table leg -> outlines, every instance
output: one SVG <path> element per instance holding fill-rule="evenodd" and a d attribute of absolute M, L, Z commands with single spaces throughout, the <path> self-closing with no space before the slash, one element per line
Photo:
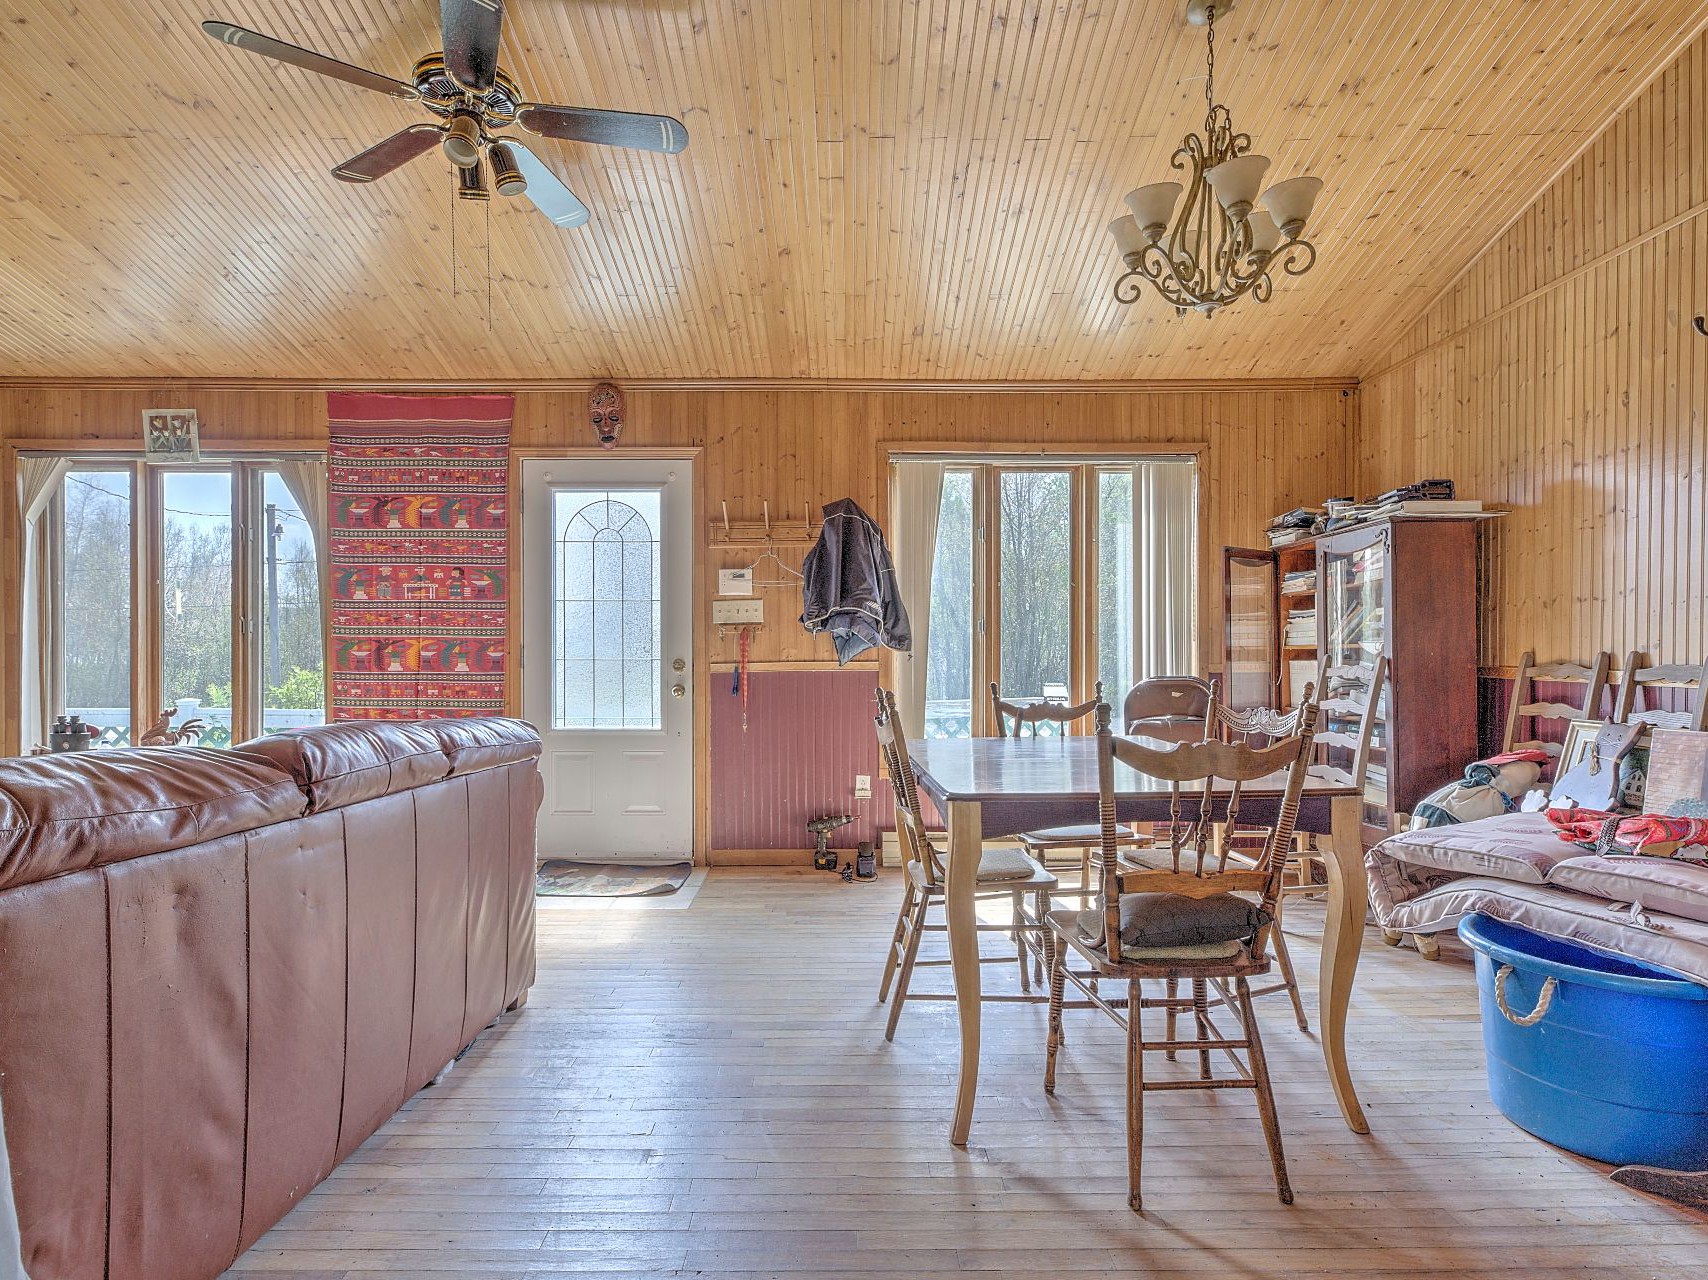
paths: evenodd
<path fill-rule="evenodd" d="M 1328 880 L 1327 912 L 1319 975 L 1319 1015 L 1325 1061 L 1333 1090 L 1348 1125 L 1356 1134 L 1370 1132 L 1347 1067 L 1344 1038 L 1347 1009 L 1362 942 L 1367 903 L 1367 882 L 1362 849 L 1361 817 L 1362 801 L 1357 795 L 1331 799 L 1331 855 L 1324 859 Z"/>
<path fill-rule="evenodd" d="M 959 1076 L 956 1101 L 950 1134 L 951 1144 L 964 1147 L 968 1139 L 976 1094 L 980 1049 L 981 1015 L 981 980 L 975 894 L 983 844 L 981 804 L 974 802 L 951 802 L 947 807 L 949 853 L 945 891 L 948 938 L 960 1032 Z"/>

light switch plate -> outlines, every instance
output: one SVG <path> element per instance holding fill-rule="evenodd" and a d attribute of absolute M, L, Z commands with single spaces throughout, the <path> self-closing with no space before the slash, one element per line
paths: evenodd
<path fill-rule="evenodd" d="M 870 775 L 856 775 L 854 785 L 854 798 L 859 799 L 870 799 L 872 795 L 871 780 Z"/>
<path fill-rule="evenodd" d="M 762 598 L 751 599 L 714 600 L 712 604 L 712 624 L 717 625 L 761 625 L 764 620 L 764 602 Z"/>

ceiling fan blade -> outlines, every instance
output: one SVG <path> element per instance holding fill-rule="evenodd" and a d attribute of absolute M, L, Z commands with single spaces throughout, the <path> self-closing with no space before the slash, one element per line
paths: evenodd
<path fill-rule="evenodd" d="M 353 183 L 367 183 L 384 176 L 435 147 L 442 137 L 440 126 L 421 123 L 410 126 L 347 160 L 332 170 L 333 176 L 342 181 Z"/>
<path fill-rule="evenodd" d="M 590 211 L 544 163 L 523 145 L 508 139 L 507 144 L 527 182 L 525 194 L 542 213 L 559 228 L 574 228 L 586 224 L 590 219 Z"/>
<path fill-rule="evenodd" d="M 204 33 L 220 42 L 350 84 L 406 100 L 416 100 L 420 96 L 413 86 L 369 70 L 339 61 L 324 55 L 227 22 L 210 20 L 200 24 Z"/>
<path fill-rule="evenodd" d="M 523 107 L 518 118 L 522 126 L 539 135 L 559 139 L 675 154 L 685 150 L 689 140 L 685 126 L 673 117 L 553 105 L 530 104 Z"/>
<path fill-rule="evenodd" d="M 440 0 L 443 52 L 447 70 L 456 82 L 471 93 L 484 94 L 493 87 L 498 66 L 498 57 L 503 18 L 503 0 Z"/>

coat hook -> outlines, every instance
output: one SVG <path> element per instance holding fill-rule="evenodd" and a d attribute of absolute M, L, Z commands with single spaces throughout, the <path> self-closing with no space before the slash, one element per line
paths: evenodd
<path fill-rule="evenodd" d="M 722 511 L 723 525 L 726 538 L 730 536 L 730 525 L 727 507 L 727 500 L 720 500 Z"/>
<path fill-rule="evenodd" d="M 764 521 L 765 525 L 767 538 L 771 537 L 772 531 L 768 500 L 765 500 L 763 504 Z"/>
<path fill-rule="evenodd" d="M 1697 333 L 1708 338 L 1708 317 L 1699 315 L 1693 318 L 1693 326 Z"/>

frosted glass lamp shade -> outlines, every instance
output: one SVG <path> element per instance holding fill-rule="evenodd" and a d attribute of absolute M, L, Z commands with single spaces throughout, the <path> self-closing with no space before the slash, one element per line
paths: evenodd
<path fill-rule="evenodd" d="M 1252 252 L 1266 255 L 1274 252 L 1280 243 L 1281 233 L 1270 214 L 1264 209 L 1255 209 L 1248 215 L 1247 222 L 1250 232 Z"/>
<path fill-rule="evenodd" d="M 1125 199 L 1136 225 L 1154 242 L 1166 228 L 1173 214 L 1173 210 L 1182 190 L 1181 184 L 1174 182 L 1160 182 L 1139 188 L 1129 193 Z"/>
<path fill-rule="evenodd" d="M 1114 239 L 1123 258 L 1142 251 L 1145 247 L 1146 241 L 1143 233 L 1132 215 L 1124 215 L 1111 222 L 1108 229 Z"/>
<path fill-rule="evenodd" d="M 1270 163 L 1268 156 L 1246 155 L 1225 161 L 1206 171 L 1204 176 L 1225 210 L 1235 219 L 1243 219 L 1249 212 L 1261 189 L 1263 177 Z"/>
<path fill-rule="evenodd" d="M 1288 239 L 1298 238 L 1310 216 L 1323 185 L 1322 180 L 1311 177 L 1300 177 L 1275 184 L 1262 194 L 1261 201 Z"/>

